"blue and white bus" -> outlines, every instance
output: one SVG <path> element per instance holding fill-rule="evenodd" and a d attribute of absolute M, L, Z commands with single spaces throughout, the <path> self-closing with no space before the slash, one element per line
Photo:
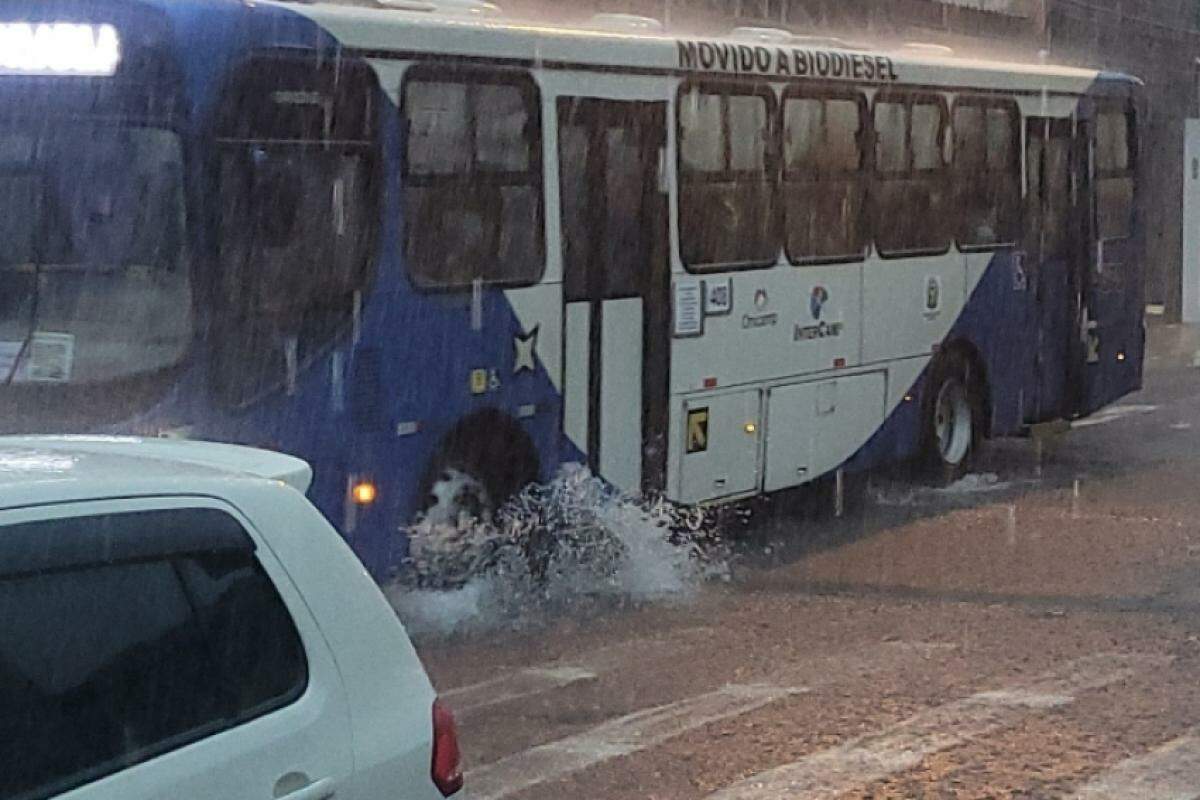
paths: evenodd
<path fill-rule="evenodd" d="M 1083 417 L 1140 386 L 1143 358 L 1142 241 L 1137 204 L 1139 82 L 1123 75 L 1034 64 L 988 62 L 921 45 L 879 51 L 767 29 L 736 29 L 723 38 L 677 37 L 648 19 L 606 14 L 571 30 L 506 17 L 494 4 L 472 0 L 384 0 L 346 4 L 249 0 L 21 0 L 0 7 L 0 426 L 6 431 L 96 431 L 215 439 L 270 446 L 305 457 L 315 466 L 314 499 L 379 578 L 406 555 L 398 527 L 429 507 L 476 513 L 577 460 L 617 487 L 694 505 L 730 501 L 799 486 L 835 472 L 923 457 L 945 472 L 963 468 L 982 438 L 1015 434 L 1038 422 Z"/>

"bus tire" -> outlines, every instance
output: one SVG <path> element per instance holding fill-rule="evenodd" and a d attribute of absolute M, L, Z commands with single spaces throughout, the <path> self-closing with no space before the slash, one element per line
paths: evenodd
<path fill-rule="evenodd" d="M 984 422 L 982 377 L 965 354 L 952 351 L 936 361 L 932 369 L 924 412 L 922 463 L 924 474 L 934 482 L 943 485 L 954 482 L 966 474 L 979 450 L 983 441 Z"/>
<path fill-rule="evenodd" d="M 417 585 L 427 588 L 458 588 L 504 564 L 511 545 L 516 544 L 534 572 L 536 546 L 543 540 L 533 532 L 527 540 L 511 543 L 497 527 L 497 514 L 508 500 L 539 479 L 539 462 L 532 441 L 514 421 L 499 411 L 485 411 L 461 422 L 445 439 L 430 462 L 420 485 L 413 535 L 418 538 L 410 540 L 410 562 Z"/>
<path fill-rule="evenodd" d="M 465 420 L 448 435 L 427 469 L 421 488 L 420 515 L 427 518 L 435 512 L 439 517 L 438 521 L 454 524 L 472 519 L 487 523 L 508 499 L 539 479 L 539 464 L 535 449 L 527 434 L 510 418 L 498 411 L 485 411 Z"/>

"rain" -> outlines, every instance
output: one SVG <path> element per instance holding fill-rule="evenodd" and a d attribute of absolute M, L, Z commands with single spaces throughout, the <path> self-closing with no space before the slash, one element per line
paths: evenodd
<path fill-rule="evenodd" d="M 0 17 L 0 800 L 284 797 L 659 800 L 1200 797 L 1200 439 L 1200 2 L 1159 0 L 10 0 Z"/>

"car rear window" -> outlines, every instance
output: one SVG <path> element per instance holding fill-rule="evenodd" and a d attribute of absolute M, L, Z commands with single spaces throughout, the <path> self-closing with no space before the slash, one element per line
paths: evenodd
<path fill-rule="evenodd" d="M 307 659 L 290 615 L 255 555 L 253 542 L 232 516 L 210 508 L 98 515 L 0 527 L 0 749 L 0 798 L 45 798 L 258 717 L 295 700 L 307 685 Z"/>

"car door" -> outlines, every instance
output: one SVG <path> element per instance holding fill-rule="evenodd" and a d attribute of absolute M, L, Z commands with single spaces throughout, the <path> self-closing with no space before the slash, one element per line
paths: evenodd
<path fill-rule="evenodd" d="M 237 511 L 215 500 L 154 498 L 55 505 L 0 513 L 0 702 L 17 713 L 5 713 L 0 736 L 3 763 L 23 765 L 0 774 L 0 797 L 37 798 L 61 795 L 75 800 L 215 797 L 224 800 L 317 800 L 343 796 L 353 769 L 348 710 L 334 660 L 299 594 L 267 548 L 258 546 Z"/>

